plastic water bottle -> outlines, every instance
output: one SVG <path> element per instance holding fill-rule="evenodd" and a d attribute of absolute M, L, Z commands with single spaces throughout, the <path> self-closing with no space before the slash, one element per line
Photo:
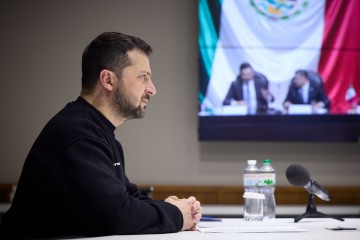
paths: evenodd
<path fill-rule="evenodd" d="M 247 163 L 248 164 L 244 171 L 244 192 L 258 192 L 258 174 L 259 170 L 256 165 L 257 161 L 258 160 L 248 160 Z"/>
<path fill-rule="evenodd" d="M 266 159 L 264 160 L 263 161 L 263 166 L 259 169 L 258 182 L 259 192 L 264 194 L 265 198 L 263 202 L 264 206 L 263 210 L 264 212 L 263 220 L 268 220 L 275 219 L 276 205 L 275 197 L 274 192 L 275 194 L 276 178 L 276 174 L 275 169 L 271 166 L 272 162 L 270 159 Z"/>
<path fill-rule="evenodd" d="M 256 165 L 257 161 L 255 160 L 248 160 L 247 163 L 248 164 L 244 171 L 243 180 L 244 188 L 244 192 L 247 192 L 258 193 L 258 172 L 259 170 Z M 252 208 L 254 206 L 249 206 L 255 203 L 254 202 L 253 200 L 248 198 L 244 198 L 244 219 L 247 221 L 260 221 L 263 219 L 259 219 L 259 216 L 250 216 L 252 215 L 248 213 L 251 211 L 246 211 Z"/>

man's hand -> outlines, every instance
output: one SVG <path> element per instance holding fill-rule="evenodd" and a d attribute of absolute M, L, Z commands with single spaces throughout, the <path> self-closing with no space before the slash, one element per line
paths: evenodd
<path fill-rule="evenodd" d="M 236 101 L 236 105 L 244 106 L 248 106 L 248 103 L 244 100 L 238 100 L 240 101 Z"/>
<path fill-rule="evenodd" d="M 272 102 L 273 98 L 273 95 L 271 94 L 269 90 L 262 88 L 261 91 L 262 97 L 268 102 Z"/>
<path fill-rule="evenodd" d="M 283 104 L 283 105 L 286 111 L 287 110 L 288 110 L 290 106 L 292 103 L 289 101 L 285 101 Z"/>
<path fill-rule="evenodd" d="M 316 110 L 323 108 L 324 108 L 325 104 L 324 103 L 320 101 L 321 102 L 313 102 L 312 105 L 313 109 Z"/>
<path fill-rule="evenodd" d="M 183 225 L 182 230 L 189 230 L 194 231 L 196 228 L 196 224 L 199 222 L 202 215 L 202 209 L 199 201 L 197 201 L 195 197 L 190 197 L 186 199 L 179 199 L 179 198 L 175 196 L 171 196 L 167 198 L 164 201 L 172 204 L 178 207 L 181 212 L 183 216 Z"/>

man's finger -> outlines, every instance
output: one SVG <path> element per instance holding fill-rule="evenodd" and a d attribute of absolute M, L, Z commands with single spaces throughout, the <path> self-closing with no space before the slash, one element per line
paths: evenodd
<path fill-rule="evenodd" d="M 188 230 L 193 231 L 195 231 L 197 226 L 197 224 L 195 222 L 194 225 Z"/>

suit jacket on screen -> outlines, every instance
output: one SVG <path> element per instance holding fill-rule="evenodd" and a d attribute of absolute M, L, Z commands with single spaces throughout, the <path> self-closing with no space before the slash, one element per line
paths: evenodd
<path fill-rule="evenodd" d="M 309 101 L 305 102 L 303 101 L 302 97 L 299 92 L 299 89 L 293 84 L 292 83 L 290 87 L 287 95 L 285 101 L 289 101 L 293 104 L 310 104 L 315 101 L 316 102 L 320 102 L 320 101 L 324 103 L 324 107 L 328 109 L 330 108 L 330 102 L 326 94 L 323 89 L 323 87 L 312 81 L 310 81 L 308 100 Z"/>
<path fill-rule="evenodd" d="M 254 82 L 256 95 L 257 103 L 257 110 L 259 111 L 263 111 L 267 110 L 268 106 L 267 100 L 263 97 L 261 93 L 261 89 L 268 89 L 268 82 L 266 78 L 262 75 L 258 73 L 254 75 Z M 232 99 L 236 101 L 244 100 L 243 87 L 243 81 L 239 75 L 236 80 L 232 82 L 229 90 L 223 102 L 223 105 L 230 105 Z"/>

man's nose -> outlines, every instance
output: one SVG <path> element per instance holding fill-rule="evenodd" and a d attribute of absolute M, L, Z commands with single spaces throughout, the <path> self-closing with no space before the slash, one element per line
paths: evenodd
<path fill-rule="evenodd" d="M 148 85 L 145 90 L 146 94 L 152 95 L 152 96 L 156 94 L 156 89 L 152 81 L 150 80 Z"/>

